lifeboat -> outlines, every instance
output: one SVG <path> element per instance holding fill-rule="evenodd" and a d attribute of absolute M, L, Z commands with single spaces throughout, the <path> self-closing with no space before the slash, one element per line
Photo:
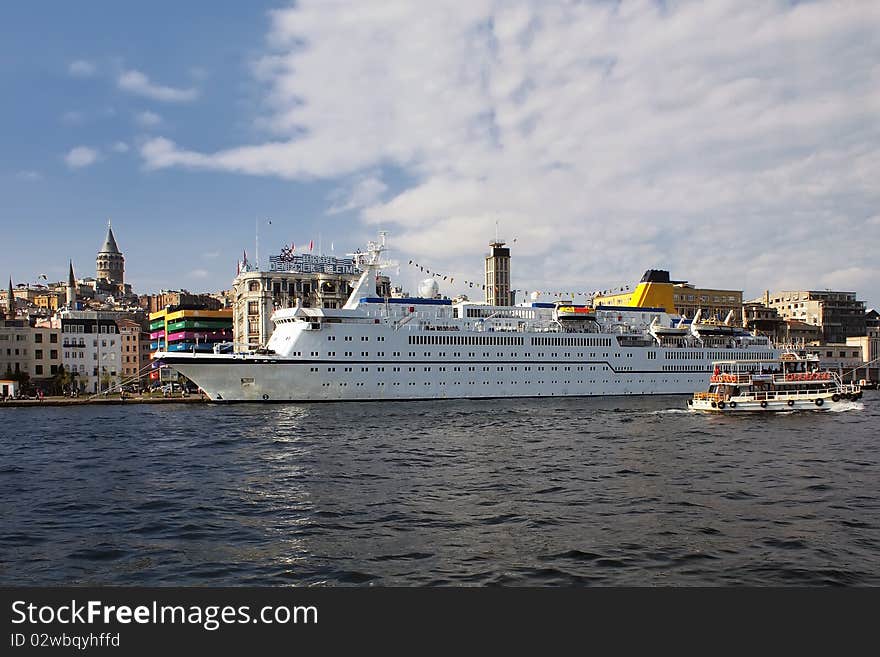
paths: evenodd
<path fill-rule="evenodd" d="M 555 310 L 556 320 L 596 320 L 596 312 L 593 308 L 582 306 L 560 306 Z"/>

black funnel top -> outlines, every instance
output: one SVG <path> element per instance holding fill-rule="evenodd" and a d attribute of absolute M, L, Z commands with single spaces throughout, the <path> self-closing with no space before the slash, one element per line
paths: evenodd
<path fill-rule="evenodd" d="M 658 270 L 650 269 L 645 272 L 640 282 L 649 283 L 670 283 L 670 276 L 668 271 L 664 270 Z"/>

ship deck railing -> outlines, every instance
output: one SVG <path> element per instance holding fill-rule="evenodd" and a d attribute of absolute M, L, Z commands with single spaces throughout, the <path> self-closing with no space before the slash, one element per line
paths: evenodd
<path fill-rule="evenodd" d="M 852 394 L 858 392 L 857 387 L 851 384 L 837 386 L 833 389 L 819 390 L 778 390 L 758 392 L 751 392 L 735 396 L 739 399 L 744 398 L 748 400 L 761 401 L 788 400 L 795 400 L 806 398 L 815 397 L 817 393 L 823 393 L 833 392 L 841 395 L 846 394 Z"/>
<path fill-rule="evenodd" d="M 824 372 L 789 373 L 782 374 L 778 373 L 727 373 L 713 374 L 710 378 L 710 383 L 729 384 L 740 384 L 759 383 L 788 384 L 837 382 L 837 378 L 834 373 L 826 371 Z"/>

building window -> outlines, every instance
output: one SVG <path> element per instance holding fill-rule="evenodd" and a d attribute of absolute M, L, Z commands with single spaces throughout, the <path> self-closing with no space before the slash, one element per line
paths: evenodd
<path fill-rule="evenodd" d="M 251 292 L 258 292 L 260 288 L 259 286 L 259 282 L 257 281 L 250 281 L 248 285 L 248 291 Z"/>

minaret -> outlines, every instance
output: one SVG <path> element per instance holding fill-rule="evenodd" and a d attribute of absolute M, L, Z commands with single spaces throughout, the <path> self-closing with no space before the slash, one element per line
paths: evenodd
<path fill-rule="evenodd" d="M 494 241 L 490 242 L 491 252 L 485 259 L 485 298 L 487 304 L 503 306 L 514 305 L 514 296 L 510 288 L 510 249 L 505 247 L 505 243 L 496 237 Z"/>
<path fill-rule="evenodd" d="M 76 302 L 76 281 L 72 264 L 72 259 L 69 264 L 69 275 L 68 284 L 66 290 L 66 304 L 69 309 L 73 309 Z"/>
<path fill-rule="evenodd" d="M 110 221 L 108 219 L 108 231 L 103 245 L 97 255 L 96 260 L 96 278 L 100 279 L 104 279 L 120 287 L 124 284 L 124 257 L 118 246 L 113 233 Z"/>
<path fill-rule="evenodd" d="M 7 296 L 6 311 L 6 315 L 7 319 L 11 320 L 15 319 L 15 308 L 13 286 L 11 277 L 10 275 Z"/>

